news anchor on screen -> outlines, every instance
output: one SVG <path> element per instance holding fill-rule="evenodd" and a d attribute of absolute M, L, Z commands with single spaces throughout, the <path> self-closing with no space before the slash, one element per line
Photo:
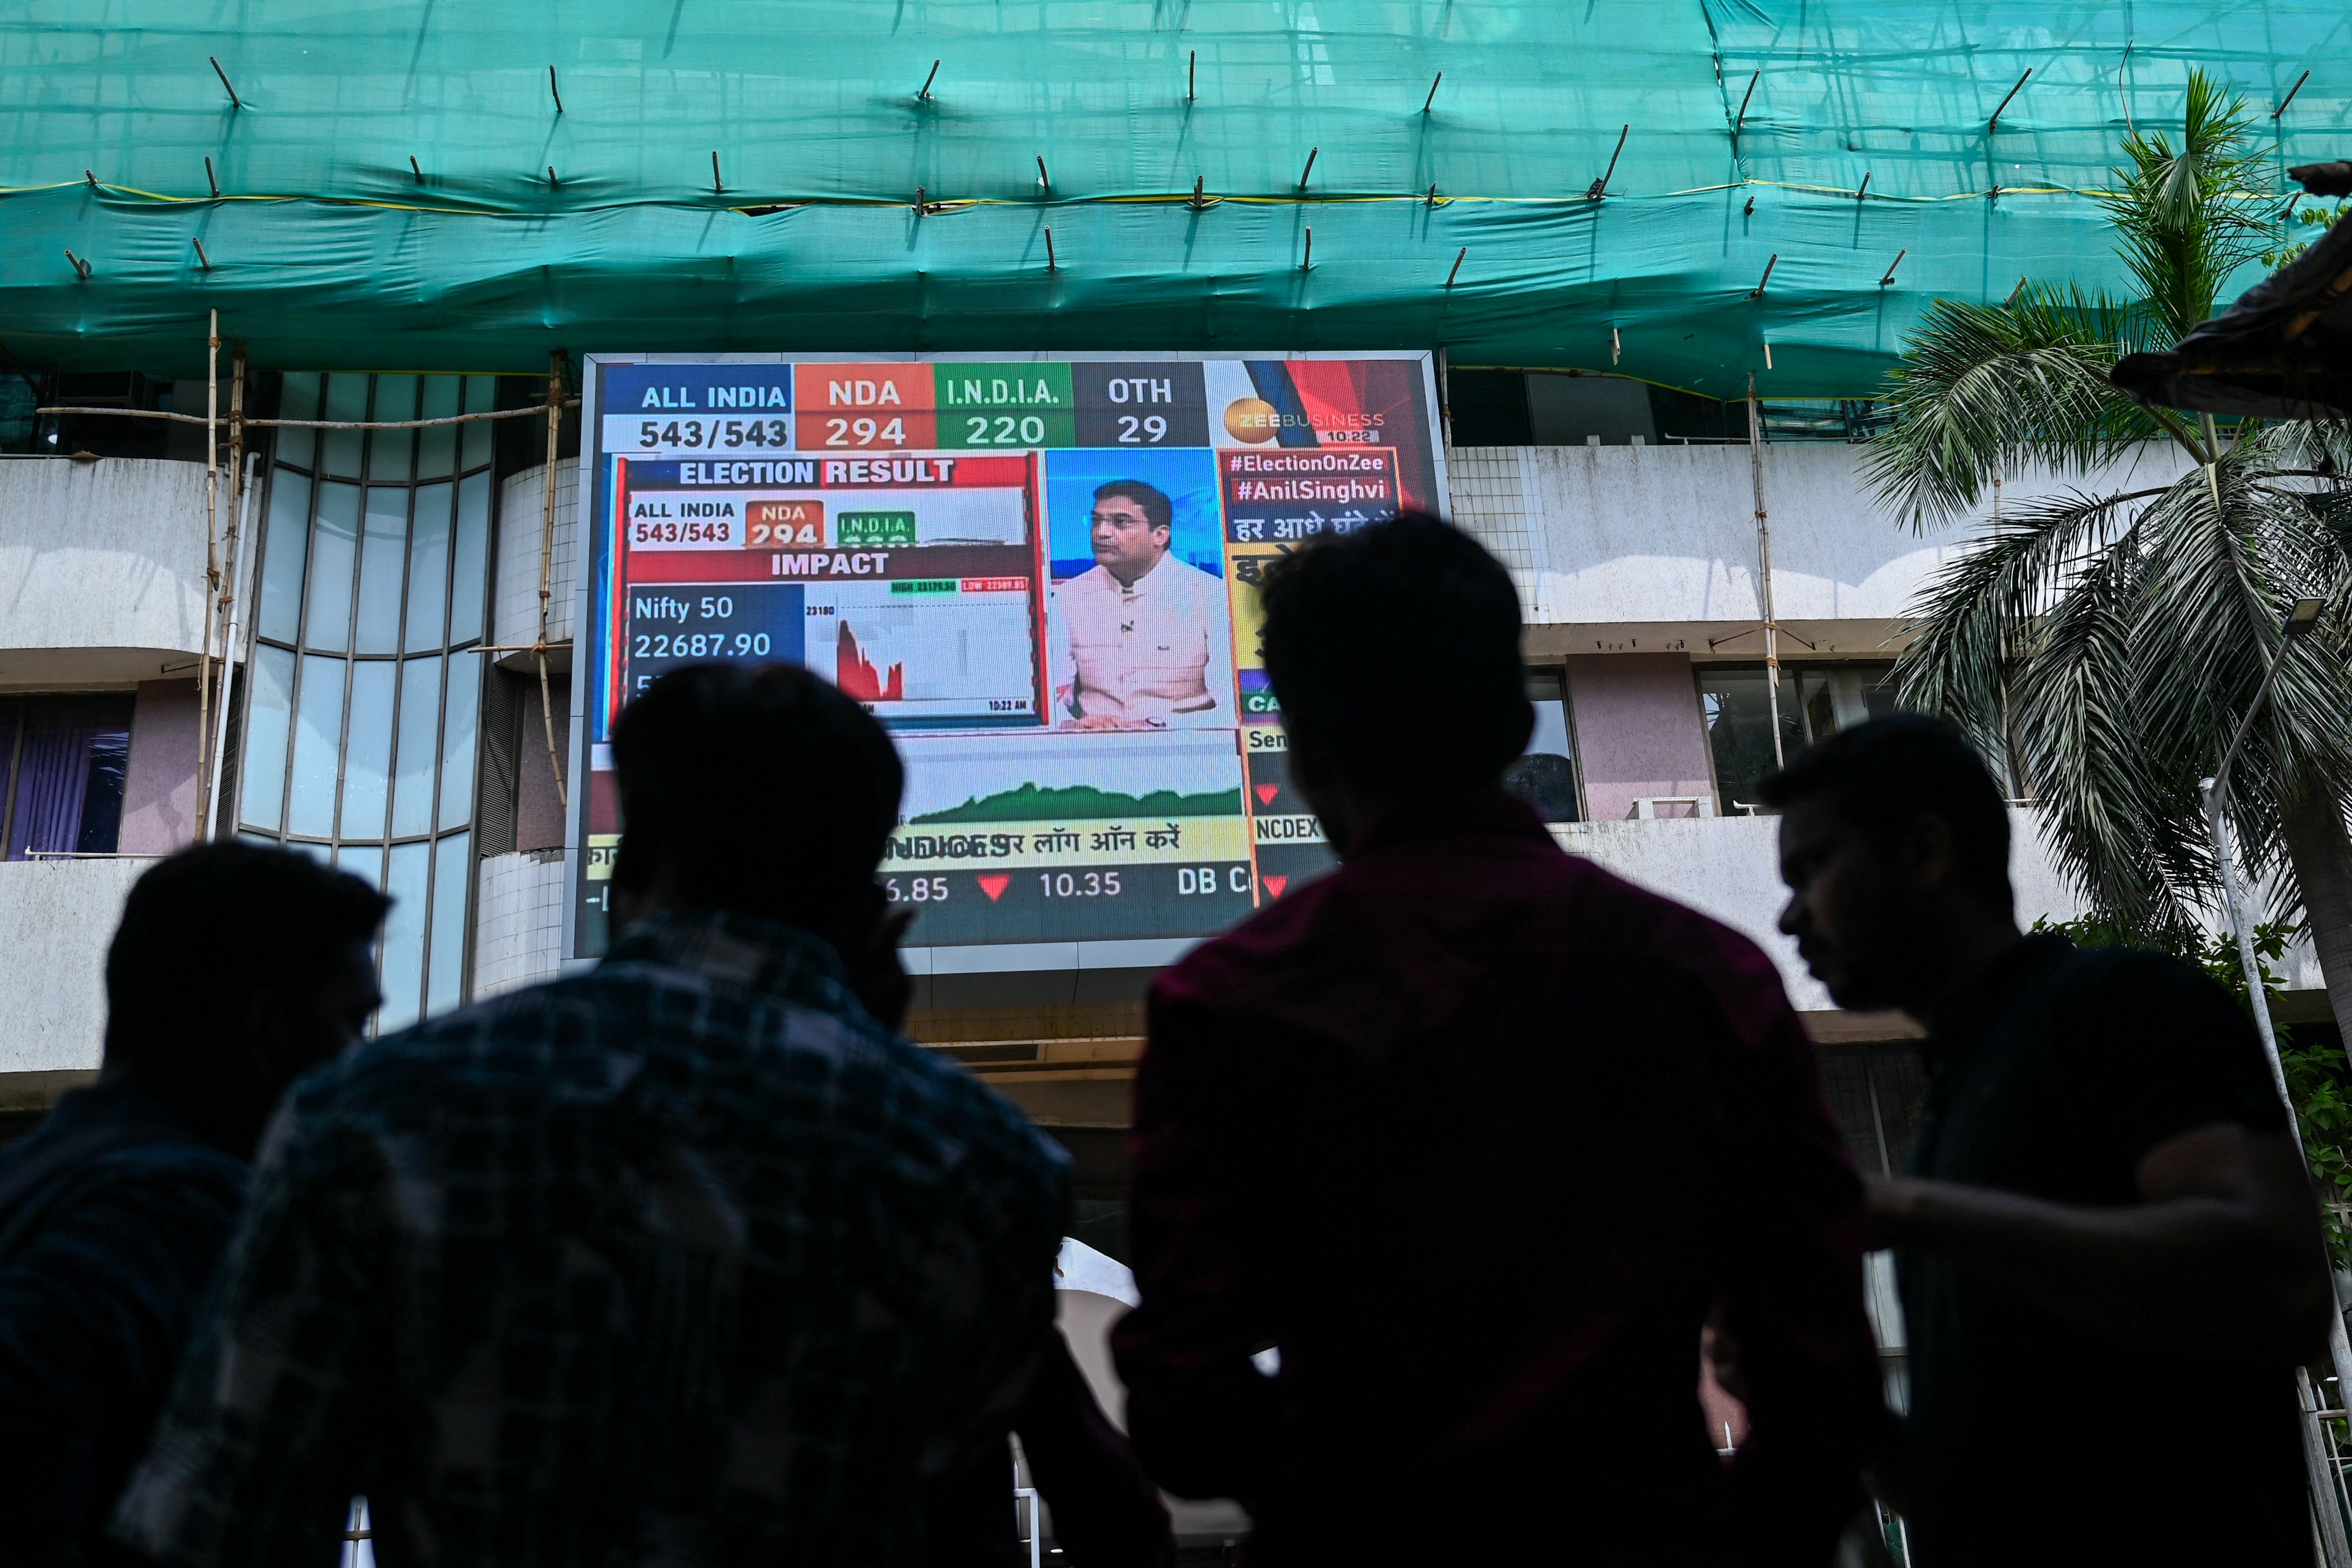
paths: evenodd
<path fill-rule="evenodd" d="M 1139 480 L 1114 480 L 1095 490 L 1089 536 L 1096 565 L 1055 588 L 1054 707 L 1058 727 L 1079 729 L 1130 729 L 1234 725 L 1232 660 L 1225 586 L 1221 580 L 1171 555 L 1171 501 L 1160 489 Z"/>

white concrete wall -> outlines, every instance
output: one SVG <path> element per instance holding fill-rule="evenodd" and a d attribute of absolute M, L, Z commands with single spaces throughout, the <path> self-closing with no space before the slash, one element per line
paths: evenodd
<path fill-rule="evenodd" d="M 121 683 L 158 677 L 164 664 L 194 661 L 203 636 L 205 563 L 205 471 L 198 464 L 165 460 L 108 458 L 86 465 L 61 458 L 0 457 L 0 685 Z"/>
<path fill-rule="evenodd" d="M 503 647 L 531 644 L 539 635 L 541 545 L 544 517 L 543 464 L 510 476 L 500 486 L 499 542 L 493 604 L 492 642 Z M 572 639 L 577 580 L 577 459 L 560 461 L 556 486 L 557 506 L 551 558 L 548 637 L 551 643 Z"/>
<path fill-rule="evenodd" d="M 480 999 L 557 977 L 565 888 L 562 852 L 541 852 L 489 856 L 478 864 L 472 998 Z"/>
<path fill-rule="evenodd" d="M 1514 570 L 1531 622 L 1595 633 L 1561 642 L 1558 652 L 1622 651 L 1628 628 L 1675 629 L 1685 636 L 1760 620 L 1754 487 L 1749 450 L 1745 444 L 1461 448 L 1447 455 L 1456 518 Z M 1775 613 L 1783 623 L 1822 630 L 1838 653 L 1861 653 L 1883 643 L 1928 576 L 1989 525 L 1981 519 L 1919 533 L 1875 505 L 1860 465 L 1862 447 L 1838 443 L 1791 443 L 1763 448 L 1763 489 L 1771 528 Z M 2061 491 L 2112 480 L 2119 488 L 2169 481 L 2186 462 L 2169 447 L 2149 448 L 2095 479 L 2029 472 L 2002 486 L 2005 514 Z M 1641 646 L 1669 649 L 1663 636 Z"/>
<path fill-rule="evenodd" d="M 1764 815 L 1719 818 L 1622 821 L 1557 824 L 1550 831 L 1562 846 L 1636 883 L 1696 908 L 1755 940 L 1778 964 L 1794 1005 L 1804 1011 L 1833 1007 L 1825 991 L 1808 974 L 1792 941 L 1776 929 L 1786 894 L 1778 873 L 1777 819 Z M 2011 869 L 2019 923 L 2030 926 L 2040 915 L 2061 921 L 2079 914 L 2079 905 L 2053 866 L 2040 837 L 2037 812 L 2013 809 Z"/>
<path fill-rule="evenodd" d="M 103 969 L 106 951 L 131 885 L 155 862 L 148 856 L 0 862 L 0 952 L 8 956 L 0 971 L 0 1073 L 92 1070 L 100 1062 L 105 1013 Z"/>

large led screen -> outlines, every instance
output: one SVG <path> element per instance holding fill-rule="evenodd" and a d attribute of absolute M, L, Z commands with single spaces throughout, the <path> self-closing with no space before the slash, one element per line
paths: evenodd
<path fill-rule="evenodd" d="M 1071 943 L 1139 956 L 1222 929 L 1332 863 L 1313 817 L 1289 784 L 1279 714 L 1258 657 L 1255 585 L 1266 563 L 1319 534 L 1344 532 L 1408 507 L 1443 509 L 1430 358 L 1416 352 L 1296 356 L 726 357 L 591 356 L 583 413 L 592 484 L 583 491 L 585 789 L 575 790 L 574 955 L 601 952 L 607 925 L 606 880 L 620 826 L 607 740 L 622 706 L 666 671 L 700 661 L 800 664 L 830 678 L 889 727 L 906 762 L 908 790 L 881 876 L 889 897 L 918 908 L 909 945 L 990 968 L 1068 962 Z"/>

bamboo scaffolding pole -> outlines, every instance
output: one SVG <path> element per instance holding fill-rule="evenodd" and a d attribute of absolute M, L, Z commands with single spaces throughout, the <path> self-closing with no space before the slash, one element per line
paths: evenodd
<path fill-rule="evenodd" d="M 1771 730 L 1776 768 L 1786 766 L 1780 723 L 1780 671 L 1777 643 L 1778 629 L 1773 596 L 1769 516 L 1765 502 L 1761 451 L 1760 409 L 1752 371 L 1748 377 L 1748 407 L 1755 520 L 1757 525 L 1759 571 L 1759 589 L 1765 643 Z"/>
<path fill-rule="evenodd" d="M 215 594 L 215 615 L 219 623 L 221 655 L 212 707 L 215 719 L 213 741 L 201 757 L 209 768 L 212 794 L 217 800 L 225 747 L 226 717 L 236 652 L 232 633 L 240 589 L 247 504 L 250 494 L 251 476 L 245 450 L 245 413 L 248 360 L 242 341 L 234 345 L 228 436 L 230 483 L 228 522 L 223 548 L 223 589 Z M 219 814 L 216 805 L 210 813 L 199 810 L 195 835 L 200 839 L 216 835 L 213 823 Z"/>
<path fill-rule="evenodd" d="M 214 712 L 211 706 L 213 638 L 220 595 L 218 516 L 219 442 L 218 437 L 219 391 L 218 355 L 221 342 L 216 308 L 209 314 L 207 400 L 205 425 L 206 464 L 206 590 L 199 664 L 199 710 L 197 792 L 194 837 L 200 838 L 210 812 L 212 779 L 211 766 Z"/>
<path fill-rule="evenodd" d="M 534 647 L 541 697 L 543 730 L 559 805 L 568 807 L 568 796 L 552 727 L 551 689 L 546 656 L 551 593 L 551 556 L 556 502 L 555 498 L 562 410 L 570 404 L 562 394 L 567 360 L 562 349 L 551 352 L 546 404 L 547 435 L 541 549 L 538 636 Z"/>
<path fill-rule="evenodd" d="M 223 721 L 215 726 L 211 764 L 216 780 L 225 769 L 227 725 L 226 720 L 236 669 L 236 651 L 245 641 L 244 606 L 250 578 L 251 553 L 239 547 L 232 550 L 227 570 L 229 589 L 218 704 Z M 247 454 L 236 490 L 237 513 L 231 520 L 236 539 L 247 537 L 249 514 L 256 490 L 254 471 L 259 463 L 259 453 Z M 216 787 L 210 828 L 199 830 L 213 838 L 233 836 L 234 818 L 229 804 Z"/>

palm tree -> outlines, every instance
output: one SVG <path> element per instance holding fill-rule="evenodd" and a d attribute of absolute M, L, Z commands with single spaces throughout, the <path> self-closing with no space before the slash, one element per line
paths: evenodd
<path fill-rule="evenodd" d="M 1868 445 L 1864 464 L 1879 499 L 1921 527 L 1973 515 L 1997 479 L 2035 465 L 2074 479 L 2076 487 L 2009 513 L 1924 590 L 1897 677 L 1906 705 L 1953 716 L 1991 757 L 2005 757 L 2042 804 L 2054 853 L 2096 914 L 2142 928 L 2180 927 L 2213 904 L 2219 879 L 2198 796 L 2278 648 L 2284 608 L 2299 596 L 2330 601 L 2318 633 L 2295 642 L 2233 773 L 2231 824 L 2247 862 L 2305 910 L 2337 1022 L 2352 1040 L 2352 849 L 2344 810 L 2352 794 L 2352 435 L 2341 424 L 2243 421 L 2225 438 L 2210 420 L 2132 403 L 2106 376 L 2124 352 L 2169 346 L 2212 312 L 2218 289 L 2271 241 L 2278 197 L 2249 193 L 2261 181 L 2244 109 L 2200 72 L 2189 76 L 2182 140 L 2135 131 L 2103 203 L 2137 292 L 2124 299 L 2050 286 L 2024 288 L 2006 306 L 1936 301 L 1893 376 L 1894 424 Z"/>

